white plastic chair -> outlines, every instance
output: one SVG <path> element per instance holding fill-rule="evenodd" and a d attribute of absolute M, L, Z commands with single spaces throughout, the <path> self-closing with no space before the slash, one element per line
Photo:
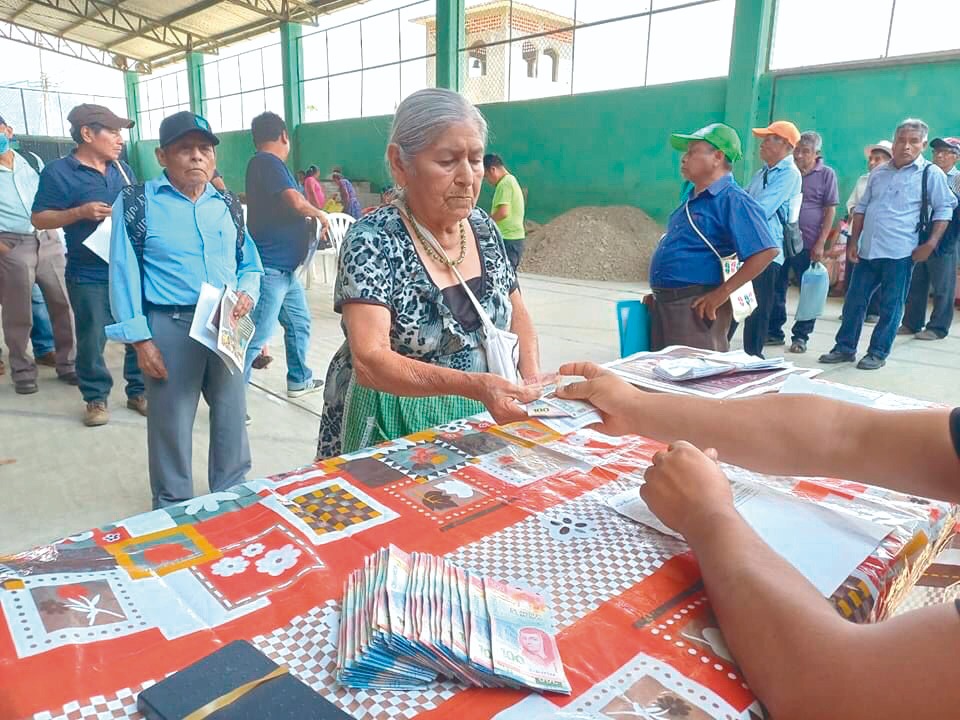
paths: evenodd
<path fill-rule="evenodd" d="M 323 280 L 325 284 L 329 282 L 327 267 L 327 258 L 332 257 L 336 263 L 343 240 L 350 226 L 355 222 L 355 218 L 345 213 L 328 213 L 329 228 L 328 237 L 331 247 L 324 249 L 318 249 L 308 267 L 304 267 L 306 288 L 309 288 L 316 277 L 316 264 L 319 258 L 323 271 Z M 322 231 L 322 225 L 317 222 L 318 242 L 319 235 Z"/>

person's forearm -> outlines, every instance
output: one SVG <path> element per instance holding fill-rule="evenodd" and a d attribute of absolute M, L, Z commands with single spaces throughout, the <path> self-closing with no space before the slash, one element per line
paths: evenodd
<path fill-rule="evenodd" d="M 721 285 L 721 289 L 728 295 L 730 295 L 743 285 L 757 277 L 774 259 L 778 253 L 777 248 L 770 248 L 750 256 L 741 266 L 738 271 Z"/>
<path fill-rule="evenodd" d="M 32 213 L 31 218 L 31 223 L 37 230 L 49 230 L 61 228 L 74 223 L 82 219 L 79 207 L 66 210 L 48 210 Z"/>
<path fill-rule="evenodd" d="M 508 213 L 508 206 L 504 205 L 500 205 L 495 208 L 491 214 L 491 218 L 495 221 L 499 221 L 504 219 Z"/>
<path fill-rule="evenodd" d="M 948 427 L 948 411 L 942 409 L 920 410 L 895 413 L 808 395 L 772 395 L 723 401 L 677 395 L 646 393 L 635 389 L 637 394 L 630 404 L 630 428 L 637 434 L 668 443 L 683 439 L 701 448 L 716 448 L 722 461 L 765 473 L 777 475 L 833 477 L 883 486 L 912 494 L 960 502 L 960 462 L 952 447 Z"/>
<path fill-rule="evenodd" d="M 836 216 L 836 206 L 826 206 L 823 211 L 820 234 L 816 244 L 820 245 L 822 247 L 824 246 L 832 230 L 834 221 Z"/>
<path fill-rule="evenodd" d="M 719 622 L 725 642 L 743 673 L 751 690 L 764 704 L 772 717 L 783 720 L 833 717 L 828 713 L 831 697 L 841 684 L 844 660 L 852 643 L 847 640 L 858 628 L 842 619 L 838 613 L 798 571 L 762 541 L 735 511 L 727 510 L 704 519 L 686 536 L 700 567 L 710 604 Z"/>
<path fill-rule="evenodd" d="M 532 378 L 540 373 L 540 360 L 537 334 L 529 313 L 522 302 L 515 305 L 511 323 L 511 331 L 518 335 L 520 344 L 519 361 L 519 370 L 522 378 Z"/>
<path fill-rule="evenodd" d="M 863 228 L 864 220 L 864 214 L 855 212 L 853 216 L 852 228 L 851 229 L 848 244 L 855 246 L 858 242 Z"/>
<path fill-rule="evenodd" d="M 413 397 L 426 397 L 444 395 L 453 395 L 479 400 L 481 387 L 479 374 L 450 369 L 408 358 L 388 348 L 383 348 L 360 356 L 354 355 L 353 360 L 357 381 L 365 387 L 398 396 Z"/>
<path fill-rule="evenodd" d="M 941 239 L 949 224 L 949 221 L 934 221 L 930 234 L 926 242 L 924 243 L 934 249 L 937 247 Z"/>
<path fill-rule="evenodd" d="M 322 211 L 307 201 L 305 197 L 298 192 L 291 192 L 284 195 L 290 207 L 301 216 L 305 218 L 311 218 L 318 217 Z"/>

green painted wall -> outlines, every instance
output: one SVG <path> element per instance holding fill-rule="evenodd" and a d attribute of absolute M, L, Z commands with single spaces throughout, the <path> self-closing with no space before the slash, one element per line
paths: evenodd
<path fill-rule="evenodd" d="M 824 137 L 824 160 L 838 171 L 840 185 L 841 203 L 845 202 L 859 175 L 867 170 L 862 147 L 884 138 L 891 139 L 896 125 L 907 116 L 919 117 L 930 125 L 931 139 L 940 135 L 960 135 L 960 104 L 952 101 L 948 88 L 960 86 L 960 60 L 945 62 L 837 70 L 774 77 L 771 86 L 772 100 L 767 118 L 784 119 L 794 122 L 801 130 L 815 129 Z"/>
<path fill-rule="evenodd" d="M 542 223 L 577 205 L 637 205 L 662 221 L 676 205 L 680 187 L 679 155 L 670 149 L 666 139 L 671 130 L 690 130 L 722 118 L 726 83 L 722 78 L 671 85 L 481 106 L 490 128 L 489 151 L 499 153 L 528 192 L 528 218 Z M 376 188 L 389 181 L 383 158 L 389 131 L 389 116 L 301 125 L 297 134 L 303 164 L 314 163 L 325 176 L 333 165 L 341 164 L 348 177 L 371 181 Z M 493 192 L 485 186 L 480 203 L 488 207 Z"/>
<path fill-rule="evenodd" d="M 217 155 L 218 167 L 228 187 L 238 192 L 243 192 L 246 166 L 254 151 L 250 131 L 221 132 L 218 136 L 221 142 L 217 147 Z M 158 145 L 158 140 L 149 140 L 136 143 L 134 150 L 141 179 L 150 179 L 157 176 L 161 170 L 155 156 L 155 150 Z"/>

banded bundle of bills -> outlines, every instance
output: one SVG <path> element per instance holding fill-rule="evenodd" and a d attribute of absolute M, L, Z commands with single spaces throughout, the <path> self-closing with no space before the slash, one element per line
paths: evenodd
<path fill-rule="evenodd" d="M 570 689 L 559 654 L 551 610 L 540 595 L 470 573 L 434 555 L 405 552 L 391 545 L 365 558 L 364 568 L 353 571 L 346 581 L 338 635 L 337 679 L 341 684 L 357 688 L 396 689 L 417 689 L 445 677 L 465 684 L 485 687 L 504 686 L 570 694 Z"/>

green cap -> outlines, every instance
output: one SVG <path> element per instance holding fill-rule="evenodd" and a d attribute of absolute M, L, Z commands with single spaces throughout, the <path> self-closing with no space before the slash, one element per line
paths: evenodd
<path fill-rule="evenodd" d="M 734 162 L 742 158 L 741 142 L 737 132 L 729 126 L 722 123 L 713 123 L 689 134 L 675 133 L 670 135 L 670 144 L 675 150 L 686 151 L 690 144 L 697 141 L 705 141 L 724 153 L 730 162 Z"/>

